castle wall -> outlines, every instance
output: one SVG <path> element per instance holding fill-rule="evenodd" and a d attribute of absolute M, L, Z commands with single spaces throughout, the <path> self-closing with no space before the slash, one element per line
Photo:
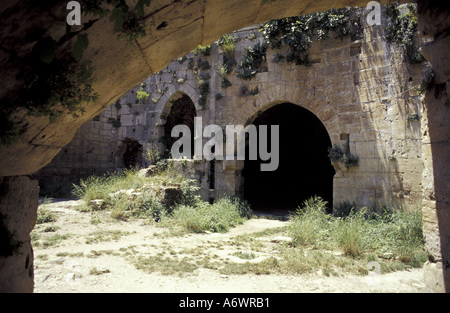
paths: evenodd
<path fill-rule="evenodd" d="M 37 174 L 42 180 L 54 177 L 67 180 L 76 180 L 91 174 L 97 174 L 121 169 L 125 166 L 124 155 L 129 143 L 133 142 L 138 149 L 136 159 L 142 167 L 147 165 L 142 153 L 145 148 L 155 146 L 163 153 L 166 148 L 163 142 L 164 126 L 173 104 L 182 94 L 189 96 L 196 108 L 197 116 L 202 117 L 203 125 L 217 124 L 224 129 L 226 125 L 248 125 L 267 109 L 281 103 L 290 103 L 306 108 L 318 117 L 328 132 L 332 145 L 348 145 L 351 153 L 359 156 L 359 166 L 347 168 L 339 163 L 333 164 L 336 172 L 333 181 L 333 200 L 335 204 L 345 201 L 354 201 L 360 205 L 392 205 L 401 209 L 420 205 L 422 200 L 422 133 L 421 129 L 422 97 L 414 88 L 421 83 L 424 64 L 413 65 L 406 62 L 402 49 L 388 43 L 385 38 L 386 21 L 383 17 L 381 26 L 370 26 L 361 18 L 364 34 L 361 38 L 343 37 L 314 42 L 310 52 L 312 64 L 307 66 L 273 62 L 272 56 L 277 52 L 268 48 L 267 61 L 252 80 L 242 80 L 234 72 L 226 76 L 232 85 L 225 89 L 221 87 L 222 77 L 216 72 L 216 65 L 224 62 L 220 46 L 213 44 L 210 56 L 189 54 L 184 58 L 174 60 L 163 70 L 146 79 L 144 90 L 149 93 L 149 100 L 137 101 L 138 86 L 78 130 L 72 142 L 57 155 L 52 162 Z M 223 194 L 238 195 L 242 193 L 242 171 L 245 163 L 235 160 L 214 161 L 214 167 L 208 161 L 187 162 L 200 182 L 203 198 L 216 198 Z M 264 40 L 256 27 L 250 27 L 233 33 L 241 38 L 236 44 L 236 61 L 241 60 L 246 48 Z M 210 76 L 206 103 L 199 85 L 199 74 Z M 244 85 L 248 91 L 259 89 L 257 94 L 242 93 Z M 214 183 L 209 182 L 212 167 L 214 171 Z M 201 65 L 205 60 L 210 64 L 209 70 Z"/>

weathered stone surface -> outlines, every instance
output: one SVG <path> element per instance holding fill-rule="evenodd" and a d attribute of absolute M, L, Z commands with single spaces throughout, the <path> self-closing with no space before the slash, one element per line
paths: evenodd
<path fill-rule="evenodd" d="M 3 256 L 5 247 L 2 246 L 2 250 L 0 256 L 0 292 L 33 292 L 34 284 L 34 260 L 30 234 L 34 227 L 37 219 L 38 197 L 38 186 L 37 181 L 25 176 L 19 176 L 15 177 L 4 177 L 0 178 L 0 189 L 2 195 L 0 199 L 0 211 L 3 225 L 8 231 L 11 236 L 10 239 L 19 244 L 15 250 L 10 254 Z M 1 242 L 4 243 L 4 237 Z"/>
<path fill-rule="evenodd" d="M 427 287 L 436 292 L 442 293 L 445 292 L 445 284 L 442 273 L 443 271 L 442 264 L 441 262 L 435 263 L 428 262 L 424 265 L 423 270 L 424 270 L 423 281 Z"/>
<path fill-rule="evenodd" d="M 423 35 L 434 40 L 423 47 L 424 56 L 431 62 L 433 71 L 435 75 L 434 84 L 426 93 L 425 97 L 423 135 L 422 159 L 424 163 L 423 184 L 423 194 L 424 198 L 422 207 L 424 214 L 424 233 L 426 240 L 426 247 L 433 259 L 439 262 L 437 267 L 431 271 L 430 285 L 434 285 L 438 291 L 450 292 L 450 241 L 450 218 L 449 191 L 450 171 L 448 166 L 450 158 L 450 124 L 444 121 L 450 118 L 449 94 L 447 93 L 450 77 L 450 63 L 446 52 L 450 43 L 448 29 L 450 23 L 448 6 L 440 2 L 424 0 L 418 2 L 419 20 L 419 28 Z"/>

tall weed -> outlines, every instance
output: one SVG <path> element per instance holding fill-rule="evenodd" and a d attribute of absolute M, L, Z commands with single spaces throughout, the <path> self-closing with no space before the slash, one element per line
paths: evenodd
<path fill-rule="evenodd" d="M 226 232 L 230 228 L 242 223 L 243 223 L 248 216 L 250 210 L 247 206 L 244 210 L 246 204 L 232 198 L 225 197 L 212 204 L 204 202 L 199 202 L 194 205 L 180 205 L 175 208 L 174 209 L 171 216 L 176 225 L 181 226 L 185 231 L 197 233 L 202 233 L 206 231 L 217 232 Z"/>
<path fill-rule="evenodd" d="M 364 238 L 363 238 L 365 226 L 364 216 L 362 212 L 358 212 L 350 215 L 346 219 L 338 218 L 334 220 L 332 236 L 336 242 L 337 246 L 341 249 L 344 255 L 354 256 L 360 256 L 364 248 Z"/>
<path fill-rule="evenodd" d="M 292 238 L 294 245 L 315 245 L 324 237 L 327 230 L 327 224 L 329 220 L 329 215 L 326 214 L 326 202 L 319 197 L 314 197 L 305 201 L 302 207 L 300 207 L 291 215 L 292 223 L 290 227 L 289 233 Z"/>
<path fill-rule="evenodd" d="M 422 216 L 419 211 L 409 212 L 396 211 L 385 207 L 367 210 L 367 208 L 354 209 L 355 204 L 348 202 L 341 205 L 337 211 L 330 215 L 325 212 L 325 202 L 316 196 L 305 202 L 291 217 L 292 222 L 289 228 L 289 234 L 295 247 L 311 247 L 315 249 L 340 250 L 344 256 L 360 257 L 367 253 L 374 256 L 399 260 L 406 266 L 420 267 L 427 259 L 427 255 L 423 247 L 424 242 L 422 230 Z"/>

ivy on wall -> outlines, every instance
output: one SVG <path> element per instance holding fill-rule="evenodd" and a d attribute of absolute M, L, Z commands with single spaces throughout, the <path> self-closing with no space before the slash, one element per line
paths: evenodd
<path fill-rule="evenodd" d="M 246 50 L 246 53 L 243 59 L 239 63 L 237 67 L 237 73 L 238 77 L 245 80 L 249 80 L 255 76 L 260 69 L 263 62 L 266 58 L 266 54 L 268 45 L 258 43 L 252 47 L 248 47 Z"/>
<path fill-rule="evenodd" d="M 347 170 L 351 167 L 355 167 L 359 165 L 359 157 L 356 155 L 350 153 L 349 144 L 348 140 L 347 143 L 343 148 L 337 145 L 335 145 L 331 148 L 329 148 L 328 152 L 328 156 L 331 162 L 334 163 L 343 163 Z"/>
<path fill-rule="evenodd" d="M 386 6 L 386 15 L 389 20 L 386 29 L 386 38 L 388 42 L 405 48 L 406 56 L 408 61 L 413 64 L 420 63 L 425 60 L 421 54 L 416 41 L 417 41 L 415 34 L 417 30 L 418 22 L 418 18 L 416 8 L 412 5 L 407 5 L 404 12 L 401 11 L 399 4 L 394 3 Z"/>
<path fill-rule="evenodd" d="M 136 96 L 137 100 L 141 103 L 144 103 L 149 97 L 149 93 L 145 91 L 146 85 L 146 83 L 142 83 L 140 86 L 139 90 L 136 92 Z"/>
<path fill-rule="evenodd" d="M 275 55 L 277 62 L 287 61 L 299 65 L 310 65 L 311 63 L 308 54 L 311 45 L 314 40 L 322 40 L 330 38 L 330 32 L 333 31 L 340 38 L 351 35 L 356 36 L 361 34 L 361 23 L 359 18 L 355 13 L 357 8 L 346 7 L 341 9 L 333 9 L 323 12 L 280 19 L 276 20 L 272 20 L 263 25 L 260 31 L 264 37 L 266 43 L 273 49 L 280 49 L 284 46 L 288 46 L 288 51 L 286 55 L 279 53 Z"/>

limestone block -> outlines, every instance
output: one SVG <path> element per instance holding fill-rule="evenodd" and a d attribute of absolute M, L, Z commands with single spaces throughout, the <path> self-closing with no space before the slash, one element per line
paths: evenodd
<path fill-rule="evenodd" d="M 435 263 L 427 261 L 423 267 L 423 281 L 426 286 L 435 292 L 440 293 L 444 293 L 445 291 L 444 271 L 442 262 Z"/>
<path fill-rule="evenodd" d="M 321 77 L 319 78 L 312 79 L 310 80 L 306 80 L 305 85 L 306 88 L 308 89 L 326 87 L 327 85 L 327 78 L 325 77 Z M 332 78 L 335 79 L 337 78 Z"/>
<path fill-rule="evenodd" d="M 361 159 L 370 158 L 374 158 L 376 154 L 375 155 L 376 146 L 374 146 L 373 142 L 367 142 L 364 141 L 360 142 L 356 142 L 355 145 L 355 149 L 354 154 L 358 155 L 360 158 Z"/>
<path fill-rule="evenodd" d="M 133 120 L 133 115 L 121 115 L 121 125 L 124 126 L 132 126 L 134 125 Z"/>
<path fill-rule="evenodd" d="M 282 71 L 281 76 L 281 80 L 286 81 L 297 81 L 299 78 L 299 71 L 296 69 L 289 69 L 291 70 L 286 70 Z"/>
<path fill-rule="evenodd" d="M 358 103 L 357 105 L 342 105 L 338 107 L 338 114 L 345 113 L 360 113 L 361 111 L 361 107 Z M 345 101 L 344 102 L 345 104 Z"/>

